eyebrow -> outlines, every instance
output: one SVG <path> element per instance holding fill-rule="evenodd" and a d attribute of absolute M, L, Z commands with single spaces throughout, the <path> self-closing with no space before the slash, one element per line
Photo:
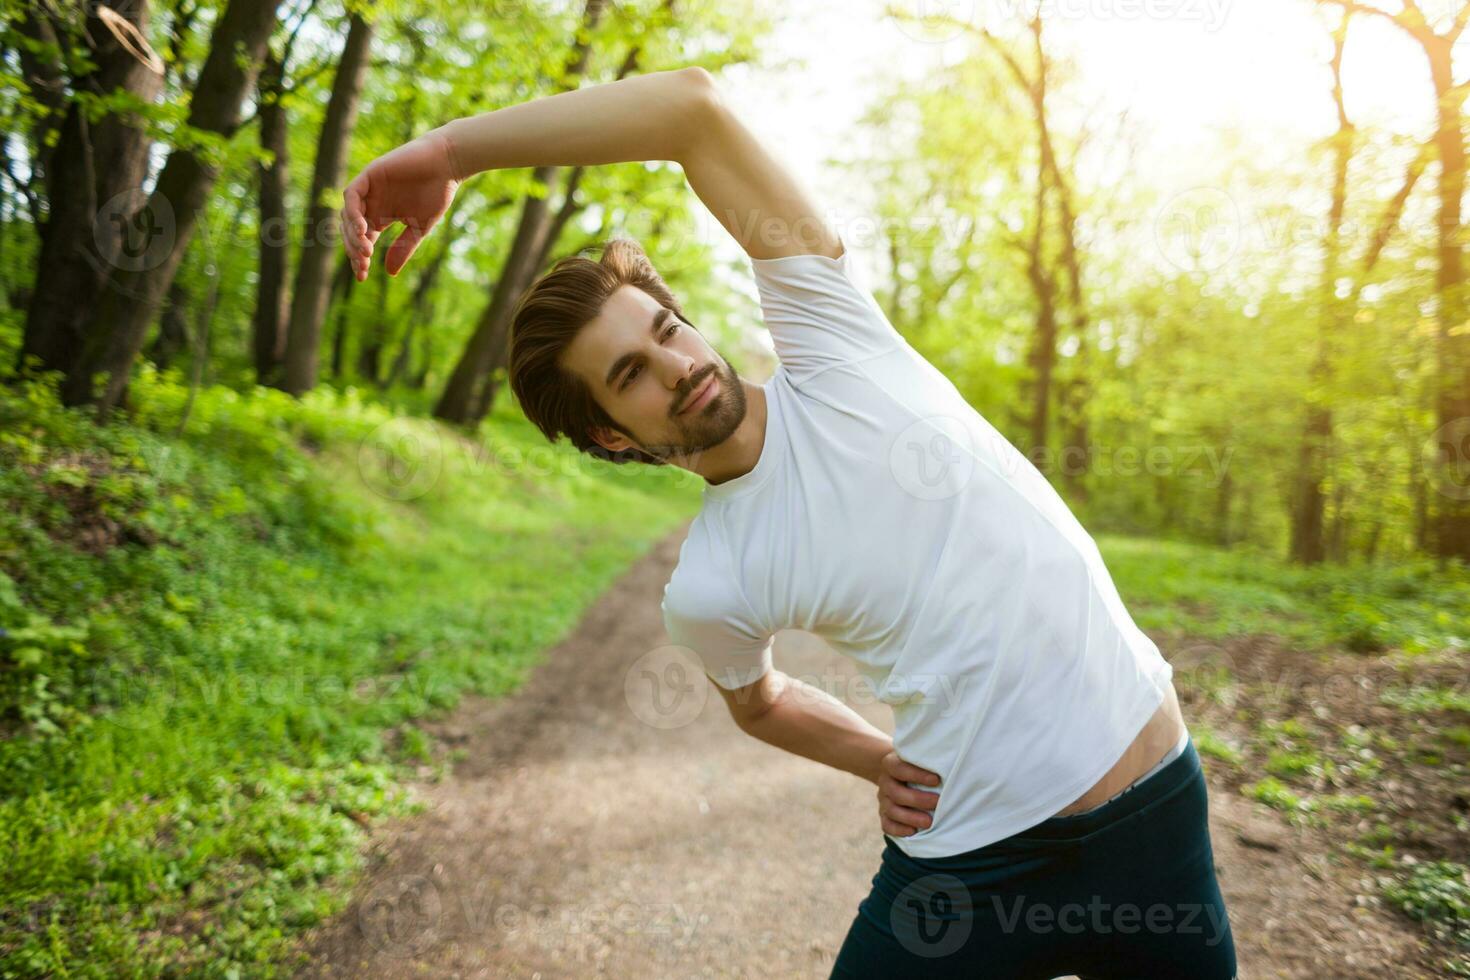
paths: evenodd
<path fill-rule="evenodd" d="M 613 363 L 604 380 L 605 386 L 611 388 L 615 378 L 639 356 L 637 352 L 629 352 L 622 355 Z M 650 334 L 656 335 L 666 320 L 674 315 L 672 311 L 666 307 L 661 307 L 652 319 L 649 328 Z"/>

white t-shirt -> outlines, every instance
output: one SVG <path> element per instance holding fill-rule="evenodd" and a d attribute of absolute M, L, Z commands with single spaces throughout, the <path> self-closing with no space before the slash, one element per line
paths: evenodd
<path fill-rule="evenodd" d="M 876 697 L 893 706 L 895 749 L 902 759 L 938 773 L 943 780 L 931 827 L 891 841 L 915 858 L 948 856 L 986 845 L 1048 818 L 1080 796 L 1110 769 L 1161 703 L 1173 669 L 1128 614 L 1093 541 L 1040 472 L 995 430 L 887 321 L 849 247 L 838 260 L 813 254 L 751 260 L 764 316 L 781 365 L 764 387 L 768 413 L 763 450 L 753 470 L 705 490 L 663 598 L 662 609 L 670 641 L 694 651 L 715 683 L 727 689 L 751 684 L 770 669 L 772 635 L 786 628 L 810 631 L 856 662 L 864 690 L 837 690 L 812 679 L 837 698 Z"/>

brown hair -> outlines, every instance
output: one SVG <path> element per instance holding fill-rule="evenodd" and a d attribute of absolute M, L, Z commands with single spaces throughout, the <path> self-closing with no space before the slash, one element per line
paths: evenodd
<path fill-rule="evenodd" d="M 640 244 L 632 239 L 618 238 L 604 242 L 600 262 L 578 255 L 563 257 L 526 291 L 513 313 L 508 364 L 509 383 L 523 412 L 553 444 L 564 433 L 579 450 L 614 463 L 634 461 L 663 466 L 665 461 L 633 447 L 615 452 L 598 445 L 589 432 L 592 427 L 604 426 L 631 436 L 603 410 L 584 381 L 558 363 L 559 356 L 581 328 L 599 315 L 604 303 L 621 285 L 635 285 L 684 320 L 679 303 L 654 268 Z"/>

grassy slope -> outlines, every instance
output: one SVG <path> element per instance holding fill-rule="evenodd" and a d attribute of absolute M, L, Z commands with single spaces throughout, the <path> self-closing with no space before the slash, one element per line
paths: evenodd
<path fill-rule="evenodd" d="M 391 420 L 383 410 L 324 393 L 299 405 L 268 391 L 244 400 L 225 391 L 203 392 L 180 439 L 171 436 L 184 393 L 146 375 L 136 385 L 142 421 L 98 433 L 34 392 L 29 405 L 0 395 L 0 446 L 0 640 L 8 736 L 0 745 L 0 848 L 11 857 L 0 890 L 0 973 L 7 975 L 263 975 L 284 952 L 291 932 L 334 911 L 359 862 L 358 847 L 374 817 L 410 810 L 396 775 L 424 751 L 410 718 L 451 707 L 465 689 L 493 695 L 512 690 L 588 604 L 648 545 L 693 512 L 698 495 L 681 472 L 601 465 L 549 446 L 522 419 L 493 418 L 477 447 L 423 420 Z"/>

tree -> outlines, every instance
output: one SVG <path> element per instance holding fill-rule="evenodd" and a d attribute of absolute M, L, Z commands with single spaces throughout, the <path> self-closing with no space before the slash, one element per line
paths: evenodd
<path fill-rule="evenodd" d="M 560 174 L 562 167 L 544 166 L 533 169 L 532 181 L 546 190 L 525 197 L 513 240 L 493 289 L 492 296 L 463 351 L 433 412 L 436 417 L 460 424 L 473 423 L 479 402 L 478 390 L 506 339 L 506 322 L 523 286 L 533 275 L 550 222 L 549 190 Z M 567 91 L 574 89 L 587 70 L 591 48 L 590 38 L 604 12 L 607 0 L 586 0 L 582 22 L 556 90 Z"/>
<path fill-rule="evenodd" d="M 1462 237 L 1462 212 L 1467 166 L 1462 107 L 1470 88 L 1454 81 L 1453 49 L 1470 21 L 1470 4 L 1460 3 L 1447 24 L 1437 31 L 1416 0 L 1401 0 L 1401 10 L 1394 12 L 1354 0 L 1317 0 L 1349 12 L 1385 19 L 1398 27 L 1417 43 L 1428 61 L 1435 99 L 1436 127 L 1434 139 L 1440 166 L 1438 193 L 1436 300 L 1438 374 L 1435 411 L 1438 463 L 1448 474 L 1445 479 L 1458 487 L 1457 469 L 1464 464 L 1465 442 L 1470 441 L 1470 329 L 1466 329 L 1470 305 L 1467 301 Z M 1437 555 L 1470 561 L 1470 494 L 1446 493 L 1439 498 L 1433 545 Z"/>
<path fill-rule="evenodd" d="M 136 192 L 147 175 L 151 141 L 136 106 L 154 101 L 163 85 L 162 63 L 138 55 L 138 42 L 148 27 L 149 7 L 145 0 L 124 5 L 122 15 L 94 5 L 80 25 L 54 22 L 42 5 L 27 6 L 24 22 L 27 34 L 48 41 L 59 55 L 64 40 L 82 68 L 70 81 L 74 94 L 68 101 L 55 148 L 46 149 L 47 121 L 39 124 L 34 158 L 44 172 L 48 217 L 40 229 L 41 247 L 20 353 L 21 365 L 29 356 L 37 359 L 42 369 L 73 373 L 113 259 L 129 249 L 135 224 L 124 212 L 129 192 Z M 61 66 L 33 53 L 29 57 L 28 84 L 43 93 L 53 113 L 60 110 Z"/>
<path fill-rule="evenodd" d="M 179 267 L 218 172 L 218 165 L 203 147 L 177 146 L 169 155 L 152 193 L 140 209 L 127 212 L 125 225 L 145 232 L 155 239 L 141 253 L 120 253 L 104 286 L 101 302 L 90 312 L 80 354 L 64 379 L 60 394 L 67 405 L 96 404 L 99 419 L 105 419 L 122 400 L 133 363 Z M 212 31 L 209 53 L 199 74 L 186 123 L 191 130 L 228 139 L 240 124 L 242 100 L 254 84 L 276 16 L 275 0 L 230 0 Z M 106 376 L 100 391 L 95 387 L 94 376 Z"/>
<path fill-rule="evenodd" d="M 299 262 L 292 298 L 285 359 L 283 389 L 298 396 L 316 385 L 318 369 L 321 324 L 325 314 L 331 286 L 330 270 L 332 259 L 340 247 L 335 219 L 336 209 L 325 197 L 342 182 L 346 165 L 346 155 L 366 74 L 373 33 L 372 23 L 360 12 L 350 13 L 349 28 L 320 135 Z"/>
<path fill-rule="evenodd" d="M 533 277 L 546 267 L 552 250 L 570 221 L 584 207 L 575 194 L 587 168 L 577 165 L 568 172 L 562 191 L 562 203 L 557 212 L 538 224 L 531 260 L 523 267 L 524 278 L 513 287 L 512 295 L 519 297 L 531 286 Z M 497 339 L 489 368 L 484 372 L 472 409 L 471 422 L 479 422 L 490 412 L 497 387 L 497 370 L 505 366 L 509 351 L 511 308 L 499 312 L 500 319 L 494 332 Z M 642 47 L 636 43 L 630 49 L 614 78 L 623 79 L 637 68 Z M 665 9 L 672 10 L 672 0 L 666 0 Z"/>

